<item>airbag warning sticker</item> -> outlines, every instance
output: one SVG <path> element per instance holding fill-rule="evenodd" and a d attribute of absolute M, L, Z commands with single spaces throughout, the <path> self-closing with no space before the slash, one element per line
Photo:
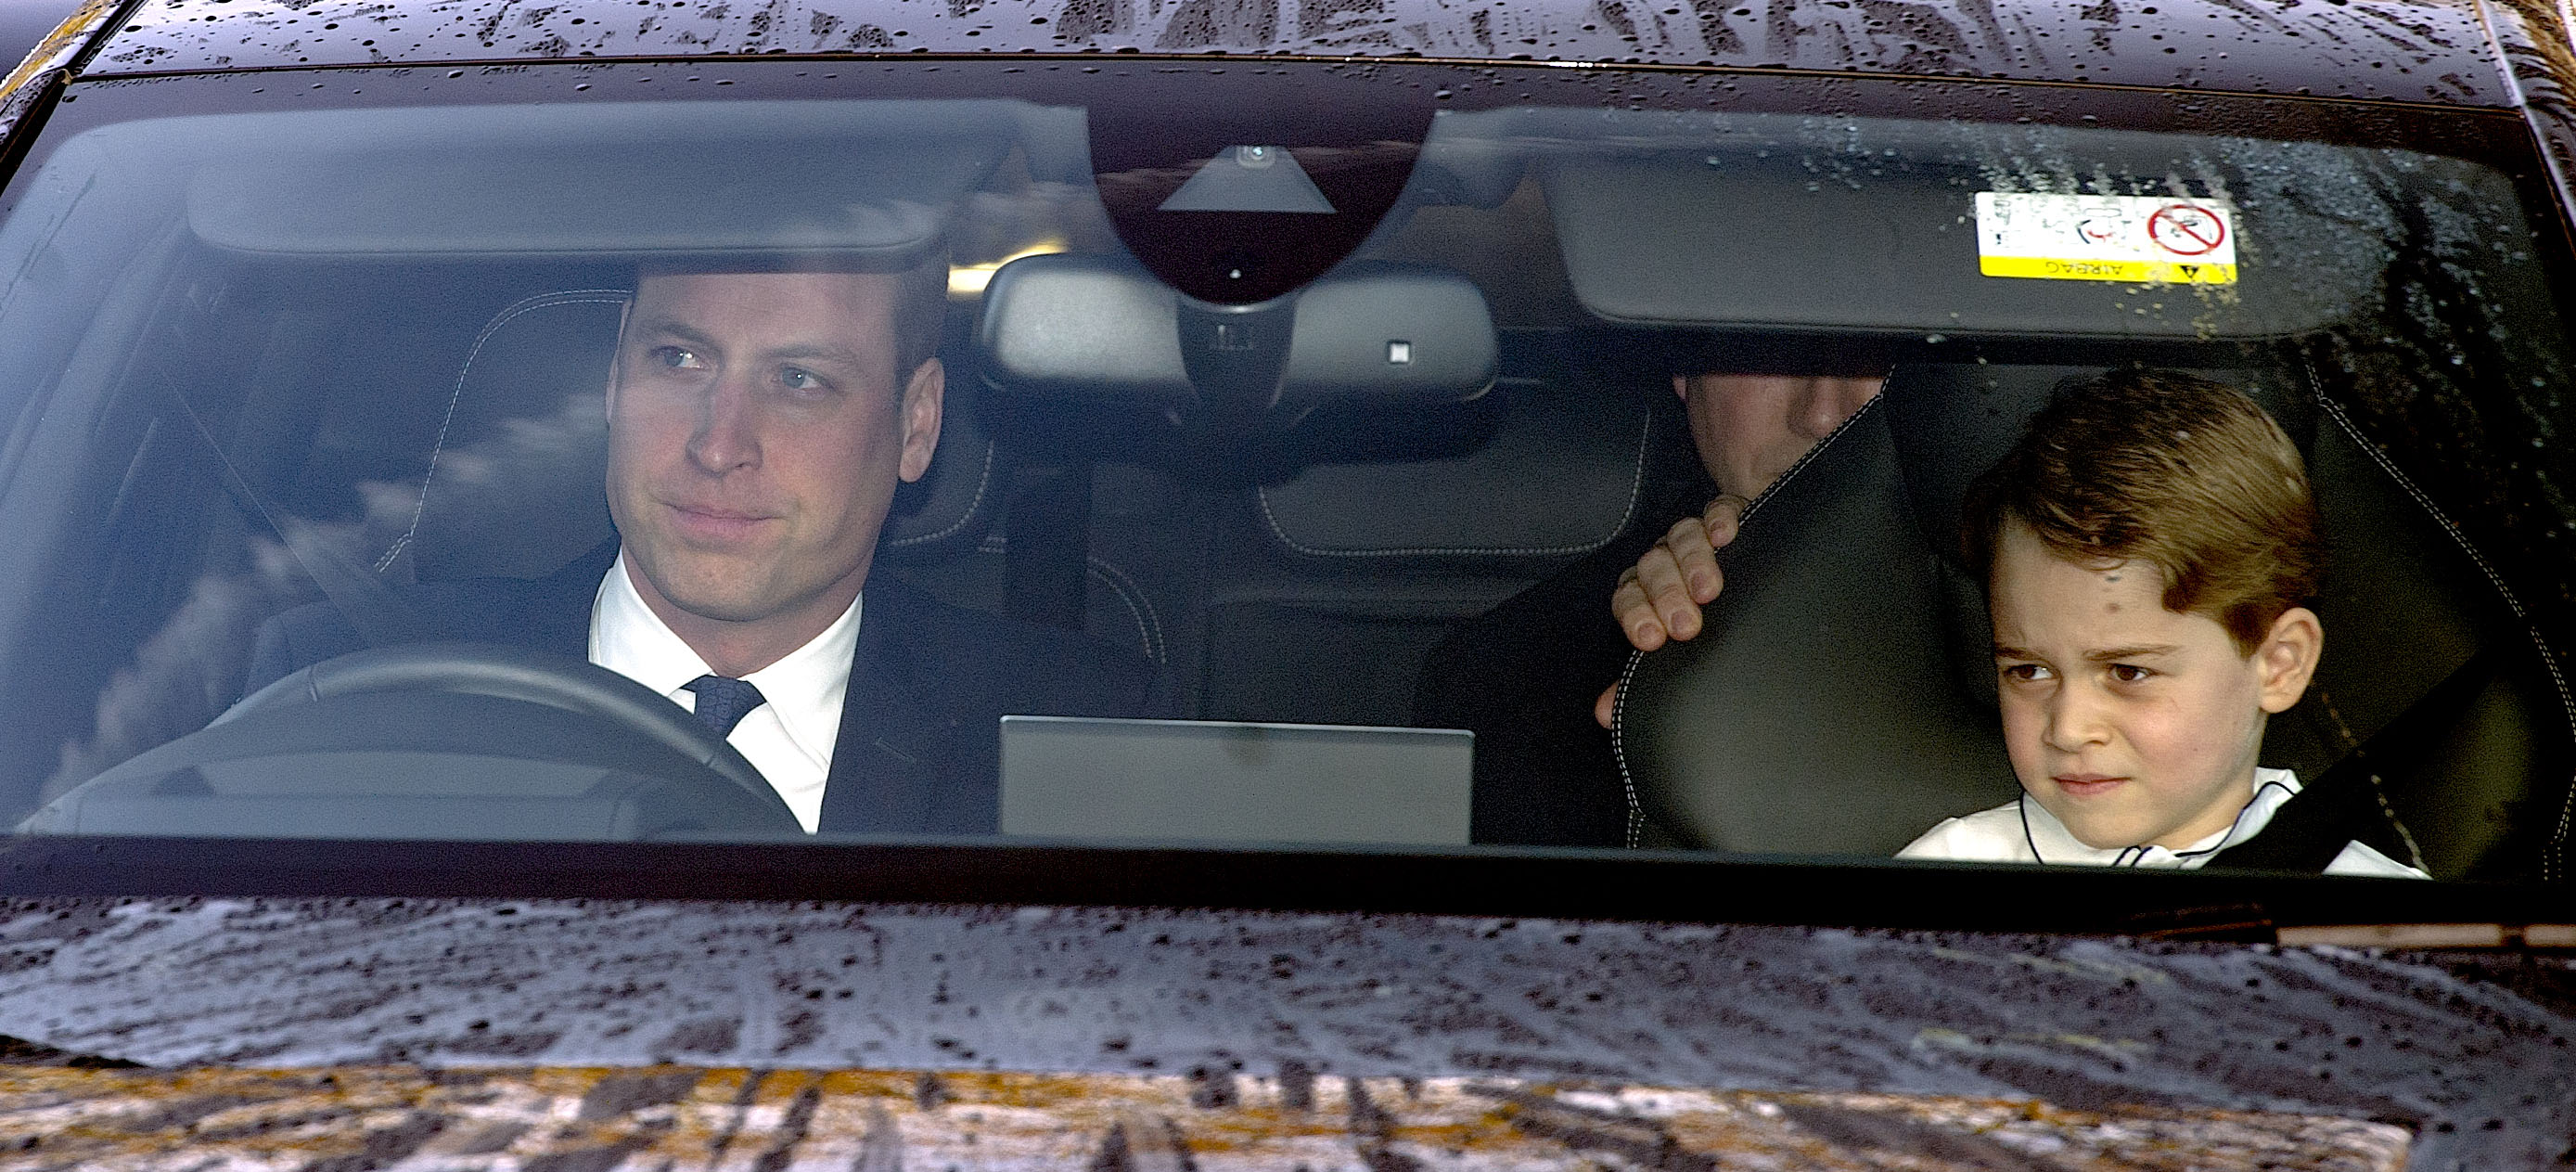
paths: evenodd
<path fill-rule="evenodd" d="M 1975 203 L 1981 274 L 1991 277 L 2108 281 L 2131 283 L 2230 284 L 2237 280 L 2235 213 L 2227 201 L 2160 197 L 1978 192 Z"/>

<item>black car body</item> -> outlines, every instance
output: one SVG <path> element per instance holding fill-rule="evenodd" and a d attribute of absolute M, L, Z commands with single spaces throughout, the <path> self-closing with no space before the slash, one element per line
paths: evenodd
<path fill-rule="evenodd" d="M 2576 513 L 2561 498 L 2576 60 L 2561 9 L 2512 3 L 1524 3 L 964 0 L 761 4 L 131 0 L 77 12 L 9 79 L 0 336 L 28 384 L 1 394 L 0 739 L 11 818 L 0 932 L 0 1164 L 43 1166 L 579 1167 L 948 1165 L 1244 1166 L 2543 1167 L 2576 1159 L 2576 908 L 2568 884 Z M 1577 556 L 1633 547 L 1695 501 L 1647 491 L 1666 375 L 1701 368 L 1894 370 L 1888 385 L 2038 395 L 2063 371 L 2132 362 L 2251 370 L 2300 415 L 2320 483 L 2344 484 L 2353 586 L 2328 624 L 2368 651 L 2335 685 L 2363 729 L 2281 748 L 2314 769 L 2368 747 L 2433 882 L 1874 863 L 1896 845 L 1862 788 L 1755 835 L 1766 807 L 1686 779 L 1829 768 L 1682 735 L 1621 711 L 1629 817 L 1678 826 L 1657 850 L 732 834 L 640 843 L 323 822 L 262 834 L 211 758 L 138 772 L 237 701 L 252 627 L 298 604 L 371 608 L 344 565 L 397 584 L 554 570 L 591 520 L 509 520 L 421 541 L 453 425 L 467 508 L 562 496 L 592 465 L 546 459 L 545 412 L 475 406 L 595 374 L 640 256 L 756 253 L 821 222 L 833 248 L 876 247 L 827 214 L 846 191 L 957 211 L 948 353 L 983 400 L 893 523 L 885 565 L 931 594 L 1120 640 L 1174 674 L 1185 716 L 1289 724 L 1400 726 L 1432 643 Z M 1927 208 L 1975 190 L 2233 201 L 2277 233 L 2233 285 L 1994 281 Z M 1274 305 L 1337 280 L 1390 322 L 1471 286 L 1494 352 L 1416 383 L 1294 378 L 1103 346 L 1132 292 L 1183 321 Z M 1834 645 L 1798 569 L 1875 580 L 1894 538 L 1796 490 L 1859 472 L 1861 431 L 1883 427 L 1910 491 L 2011 436 L 2010 419 L 1924 453 L 1895 390 L 1753 504 L 1829 541 L 1745 545 L 1730 590 L 1796 649 Z M 1951 726 L 1937 666 L 1867 684 L 1724 694 L 1768 645 L 1710 639 L 1711 650 L 1645 658 L 1629 704 L 1714 702 L 1763 729 Z M 1355 216 L 1320 227 L 1256 206 L 1207 243 L 1121 193 L 1272 142 L 1348 152 L 1318 183 Z M 1050 288 L 1081 308 L 1013 350 L 1003 292 Z M 2452 678 L 2476 695 L 2422 731 L 2407 718 Z M 553 313 L 590 316 L 529 343 L 501 326 Z M 1569 396 L 1624 385 L 1616 413 Z"/>

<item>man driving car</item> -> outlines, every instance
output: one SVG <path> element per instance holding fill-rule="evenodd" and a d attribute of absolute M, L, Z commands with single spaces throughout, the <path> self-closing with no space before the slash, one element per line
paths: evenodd
<path fill-rule="evenodd" d="M 545 579 L 429 583 L 402 596 L 432 637 L 540 648 L 589 659 L 688 707 L 762 772 L 806 830 L 981 834 L 996 829 L 999 716 L 1009 713 L 1112 716 L 1160 715 L 1167 690 L 1150 664 L 1078 634 L 950 608 L 899 582 L 868 573 L 896 486 L 926 473 L 939 440 L 945 369 L 936 355 L 947 267 L 934 261 L 900 273 L 816 269 L 752 272 L 644 271 L 626 313 L 608 383 L 607 499 L 618 536 Z M 367 646 L 345 614 L 319 604 L 283 615 L 262 629 L 249 680 L 252 690 L 295 669 Z"/>
<path fill-rule="evenodd" d="M 1607 726 L 1607 705 L 1632 642 L 1660 641 L 1666 625 L 1644 606 L 1667 597 L 1639 586 L 1641 565 L 1652 571 L 1645 583 L 1660 588 L 1670 576 L 1684 596 L 1704 585 L 1715 598 L 1714 558 L 1688 556 L 1731 541 L 1742 508 L 1878 392 L 1879 377 L 1705 373 L 1673 377 L 1695 450 L 1697 469 L 1662 495 L 1667 509 L 1705 501 L 1708 507 L 1654 540 L 1613 541 L 1457 630 L 1434 651 L 1420 677 L 1414 716 L 1419 725 L 1470 729 L 1477 734 L 1471 837 L 1479 843 L 1614 846 L 1627 842 L 1626 804 Z M 1603 622 L 1599 599 L 1616 590 L 1621 624 Z M 1674 634 L 1698 617 L 1695 608 L 1672 611 Z M 1587 706 L 1598 709 L 1598 726 L 1582 717 Z"/>

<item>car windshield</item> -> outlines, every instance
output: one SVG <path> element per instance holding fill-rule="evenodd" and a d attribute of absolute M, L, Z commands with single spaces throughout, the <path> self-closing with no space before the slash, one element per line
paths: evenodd
<path fill-rule="evenodd" d="M 2569 829 L 2571 559 L 2564 239 L 2521 123 L 2499 114 L 1940 83 L 1404 65 L 1102 62 L 726 63 L 258 73 L 75 84 L 10 183 L 0 227 L 0 536 L 0 816 L 25 834 L 293 839 L 811 841 L 901 839 L 1465 852 L 1551 848 L 2303 870 L 2519 881 L 2557 879 Z M 1708 550 L 1690 517 L 1723 530 L 1704 605 L 1639 654 L 1612 605 Z"/>

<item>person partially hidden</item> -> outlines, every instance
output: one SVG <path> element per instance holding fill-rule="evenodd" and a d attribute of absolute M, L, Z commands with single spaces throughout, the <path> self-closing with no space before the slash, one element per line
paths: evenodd
<path fill-rule="evenodd" d="M 1972 566 L 1987 575 L 2004 739 L 2023 794 L 2011 803 L 1942 821 L 1897 853 L 1907 858 L 2193 868 L 2259 835 L 2301 786 L 2294 773 L 2256 764 L 2268 719 L 2299 701 L 2324 649 L 2320 619 L 2303 604 L 2316 593 L 2324 549 L 2301 456 L 2275 421 L 2240 391 L 2183 373 L 2124 370 L 2069 388 L 2035 416 L 2018 444 L 1969 489 L 1962 533 Z M 2363 842 L 2349 841 L 2324 869 L 2329 874 L 2428 877 Z"/>
<path fill-rule="evenodd" d="M 1671 379 L 1691 439 L 1690 452 L 1658 452 L 1645 479 L 1653 516 L 1701 508 L 1669 528 L 1612 541 L 1462 626 L 1433 651 L 1421 673 L 1413 718 L 1418 726 L 1471 729 L 1476 735 L 1471 839 L 1482 844 L 1620 846 L 1627 838 L 1627 804 L 1608 730 L 1607 705 L 1633 639 L 1660 646 L 1664 630 L 1653 615 L 1605 623 L 1596 600 L 1613 591 L 1640 609 L 1649 608 L 1648 585 L 1676 597 L 1693 590 L 1687 605 L 1666 600 L 1681 639 L 1697 633 L 1697 606 L 1713 600 L 1721 587 L 1712 549 L 1732 541 L 1744 507 L 1879 392 L 1880 377 L 1698 373 Z"/>

